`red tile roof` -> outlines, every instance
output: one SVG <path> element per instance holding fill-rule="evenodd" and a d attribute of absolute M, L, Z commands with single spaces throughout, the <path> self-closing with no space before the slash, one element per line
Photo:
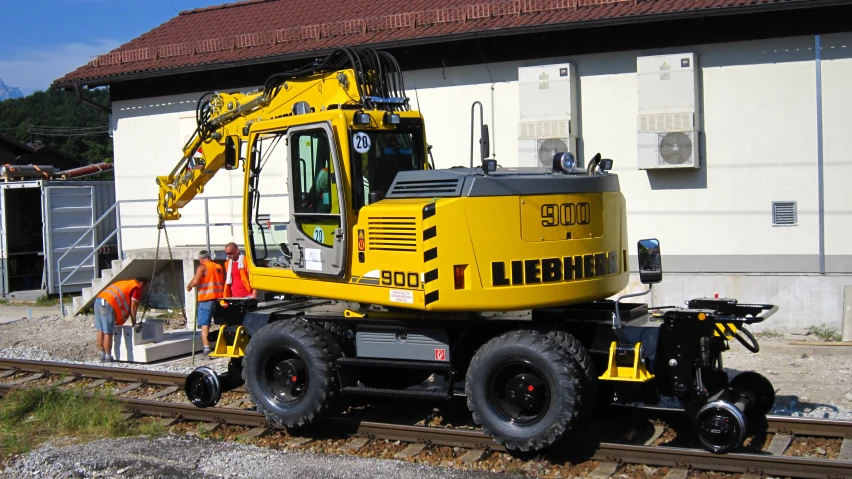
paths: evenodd
<path fill-rule="evenodd" d="M 425 43 L 446 36 L 505 33 L 526 27 L 596 23 L 602 20 L 649 19 L 667 13 L 736 11 L 737 7 L 814 5 L 821 0 L 380 0 L 364 1 L 342 0 L 247 0 L 241 2 L 181 12 L 178 16 L 106 54 L 98 56 L 85 65 L 55 81 L 55 86 L 66 86 L 76 82 L 101 84 L 124 75 L 244 61 L 262 62 L 264 58 L 289 56 L 342 46 L 363 45 L 392 45 L 396 42 Z"/>

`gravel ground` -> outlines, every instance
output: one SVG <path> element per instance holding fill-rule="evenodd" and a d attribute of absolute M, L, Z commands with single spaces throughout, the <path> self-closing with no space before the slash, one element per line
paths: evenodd
<path fill-rule="evenodd" d="M 69 362 L 99 366 L 103 366 L 95 342 L 94 315 L 83 315 L 63 318 L 57 314 L 0 324 L 0 357 L 9 358 L 46 361 Z M 111 363 L 116 367 L 141 368 L 168 372 L 189 373 L 196 367 L 203 365 L 210 366 L 222 371 L 226 371 L 228 360 L 219 358 L 214 359 L 201 357 L 196 354 L 194 367 L 191 357 L 151 364 Z M 173 330 L 167 322 L 166 331 Z"/>
<path fill-rule="evenodd" d="M 386 460 L 286 452 L 231 442 L 205 440 L 190 436 L 169 435 L 158 439 L 136 438 L 97 441 L 83 445 L 63 446 L 47 445 L 18 458 L 0 474 L 4 479 L 33 478 L 70 478 L 119 477 L 130 479 L 157 478 L 265 478 L 298 477 L 303 479 L 336 478 L 371 479 L 377 477 L 391 477 L 403 479 L 484 479 L 523 476 L 467 471 L 443 467 L 432 467 L 399 460 Z"/>
<path fill-rule="evenodd" d="M 203 478 L 226 477 L 287 477 L 288 473 L 310 477 L 372 477 L 389 474 L 394 477 L 443 478 L 491 477 L 495 474 L 481 474 L 452 468 L 430 467 L 402 461 L 290 452 L 255 447 L 228 441 L 213 441 L 173 435 L 153 440 L 142 438 L 103 441 L 79 445 L 49 444 L 15 459 L 0 478 L 37 477 L 182 477 Z M 756 371 L 770 379 L 776 390 L 776 403 L 772 414 L 852 420 L 852 355 L 843 355 L 838 347 L 823 347 L 816 356 L 813 349 L 788 347 L 786 338 L 761 338 L 762 353 L 754 354 L 743 351 L 728 351 L 723 358 L 730 377 L 744 371 Z M 0 325 L 0 357 L 101 365 L 94 343 L 93 317 L 89 316 L 62 318 L 58 316 L 44 316 Z M 228 360 L 196 358 L 194 367 L 189 357 L 156 364 L 133 364 L 113 363 L 113 367 L 127 367 L 186 373 L 201 365 L 208 365 L 224 373 Z M 677 401 L 665 397 L 659 405 L 679 408 Z"/>
<path fill-rule="evenodd" d="M 722 358 L 730 377 L 745 371 L 759 372 L 771 381 L 776 391 L 775 407 L 770 414 L 846 420 L 852 420 L 852 355 L 810 355 L 799 348 L 791 348 L 786 352 L 761 352 L 754 354 L 747 352 L 729 352 Z M 787 340 L 774 340 L 760 339 L 760 345 L 788 344 Z M 842 346 L 822 346 L 827 349 L 840 347 L 849 348 Z"/>

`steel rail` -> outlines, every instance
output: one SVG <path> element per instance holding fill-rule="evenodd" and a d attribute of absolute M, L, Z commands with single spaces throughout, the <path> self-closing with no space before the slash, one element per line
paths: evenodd
<path fill-rule="evenodd" d="M 767 415 L 765 424 L 750 424 L 749 433 L 777 433 L 792 434 L 798 436 L 812 436 L 842 438 L 852 437 L 852 421 L 802 417 Z M 611 413 L 620 417 L 635 417 L 640 413 L 654 418 L 663 420 L 670 424 L 678 424 L 688 420 L 683 409 L 652 406 L 637 406 L 613 405 Z"/>
<path fill-rule="evenodd" d="M 658 466 L 679 467 L 686 465 L 694 469 L 724 472 L 760 472 L 764 474 L 811 478 L 834 477 L 852 477 L 852 462 L 837 460 L 755 454 L 728 453 L 720 455 L 697 449 L 606 443 L 569 443 L 561 448 L 575 455 L 582 454 L 584 450 L 592 453 L 585 457 L 597 460 Z M 330 429 L 338 434 L 353 435 L 365 435 L 388 440 L 400 440 L 408 442 L 421 441 L 437 445 L 456 446 L 504 451 L 504 448 L 483 432 L 462 429 L 390 424 L 333 418 L 329 423 Z M 143 399 L 117 398 L 127 410 L 138 414 L 179 418 L 192 421 L 215 422 L 252 427 L 266 427 L 270 429 L 283 429 L 269 424 L 263 415 L 254 411 L 226 408 L 198 408 L 189 404 L 161 402 Z M 10 391 L 28 389 L 24 386 L 0 384 L 0 396 Z"/>
<path fill-rule="evenodd" d="M 17 370 L 24 372 L 74 375 L 88 378 L 109 379 L 118 381 L 143 382 L 154 385 L 182 385 L 186 378 L 186 374 L 104 366 L 93 366 L 80 364 L 10 359 L 0 358 L 0 368 L 10 370 Z"/>
<path fill-rule="evenodd" d="M 814 478 L 839 477 L 852 477 L 852 462 L 848 461 L 762 454 L 743 454 L 739 453 L 715 454 L 708 451 L 693 449 L 600 443 L 594 455 L 593 459 L 616 461 L 627 463 L 674 467 L 682 467 L 686 465 L 694 469 L 723 472 L 759 472 L 766 475 L 773 475 L 785 477 Z"/>
<path fill-rule="evenodd" d="M 91 378 L 133 382 L 144 382 L 148 384 L 170 386 L 183 384 L 187 375 L 180 373 L 176 373 L 104 366 L 95 366 L 79 364 L 0 358 L 0 369 L 17 370 L 24 372 L 74 375 Z M 845 437 L 852 437 L 852 421 L 769 415 L 764 429 L 758 429 L 754 432 L 781 433 L 793 434 L 798 436 Z M 618 414 L 636 415 L 637 410 L 669 420 L 682 420 L 683 410 L 675 408 L 614 406 L 614 411 Z M 244 387 L 239 387 L 234 391 L 245 392 Z"/>

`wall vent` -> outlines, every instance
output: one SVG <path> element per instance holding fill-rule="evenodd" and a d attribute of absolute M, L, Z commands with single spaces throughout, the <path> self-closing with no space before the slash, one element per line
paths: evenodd
<path fill-rule="evenodd" d="M 772 211 L 773 225 L 778 226 L 788 226 L 797 224 L 797 205 L 795 201 L 778 201 L 772 203 Z"/>

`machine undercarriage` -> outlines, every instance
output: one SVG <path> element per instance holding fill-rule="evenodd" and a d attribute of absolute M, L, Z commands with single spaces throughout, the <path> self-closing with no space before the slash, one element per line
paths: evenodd
<path fill-rule="evenodd" d="M 223 375 L 202 367 L 187 379 L 186 394 L 198 407 L 213 407 L 223 391 L 245 384 L 255 405 L 273 422 L 288 427 L 310 426 L 341 409 L 349 395 L 383 396 L 442 401 L 464 395 L 476 422 L 509 450 L 543 450 L 574 434 L 591 418 L 596 405 L 638 402 L 655 405 L 662 394 L 679 400 L 704 448 L 721 454 L 739 448 L 752 421 L 760 422 L 774 404 L 774 391 L 767 378 L 749 371 L 730 379 L 722 366 L 722 354 L 734 338 L 755 353 L 759 345 L 744 325 L 762 321 L 778 309 L 771 305 L 746 305 L 730 299 L 693 299 L 685 307 L 649 311 L 646 304 L 600 301 L 539 310 L 468 314 L 449 318 L 441 314 L 408 314 L 383 308 L 355 311 L 359 304 L 312 298 L 290 298 L 263 303 L 250 299 L 224 299 L 218 307 L 215 356 L 230 357 L 232 370 Z M 618 305 L 625 342 L 620 343 L 611 318 Z"/>

